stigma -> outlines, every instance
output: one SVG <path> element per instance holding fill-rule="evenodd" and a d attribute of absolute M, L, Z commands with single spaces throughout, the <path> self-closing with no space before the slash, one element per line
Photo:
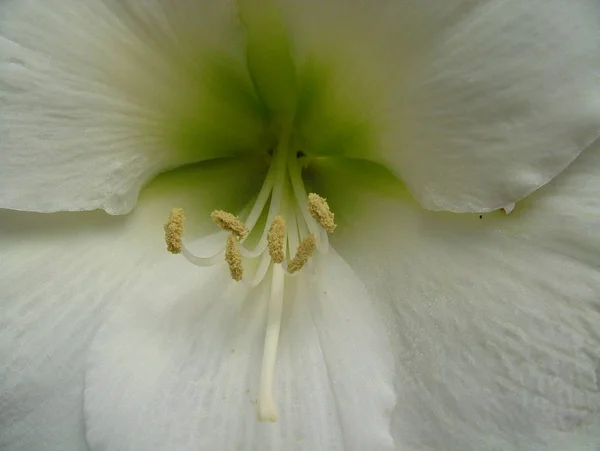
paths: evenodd
<path fill-rule="evenodd" d="M 214 210 L 210 216 L 216 226 L 223 234 L 223 248 L 213 255 L 199 256 L 191 252 L 184 242 L 184 215 L 182 209 L 176 208 L 172 210 L 164 227 L 167 250 L 172 253 L 182 255 L 192 264 L 202 267 L 223 264 L 227 266 L 232 280 L 252 288 L 258 286 L 268 275 L 271 279 L 268 313 L 260 378 L 259 395 L 257 402 L 259 420 L 273 422 L 278 419 L 274 393 L 276 360 L 281 325 L 286 279 L 310 268 L 312 257 L 317 253 L 327 253 L 329 249 L 328 234 L 336 230 L 335 217 L 328 204 L 326 199 L 315 193 L 306 193 L 301 173 L 302 169 L 296 158 L 297 152 L 289 150 L 285 139 L 273 153 L 270 166 L 260 191 L 239 215 L 223 210 Z"/>

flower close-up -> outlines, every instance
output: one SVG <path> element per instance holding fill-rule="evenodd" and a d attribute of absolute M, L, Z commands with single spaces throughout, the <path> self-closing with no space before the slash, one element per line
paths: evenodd
<path fill-rule="evenodd" d="M 600 140 L 600 6 L 596 0 L 4 0 L 0 2 L 0 451 L 201 451 L 205 450 L 358 451 L 600 450 Z"/>

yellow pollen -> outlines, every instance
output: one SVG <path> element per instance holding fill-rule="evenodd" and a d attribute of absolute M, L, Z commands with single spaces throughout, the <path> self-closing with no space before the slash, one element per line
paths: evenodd
<path fill-rule="evenodd" d="M 174 254 L 180 253 L 182 248 L 182 237 L 184 229 L 184 220 L 183 209 L 179 208 L 174 208 L 169 215 L 168 222 L 164 225 L 165 239 L 168 251 Z"/>
<path fill-rule="evenodd" d="M 275 217 L 275 218 L 269 229 L 267 237 L 268 247 L 269 253 L 274 262 L 279 264 L 283 262 L 284 258 L 285 229 L 285 219 L 279 215 Z"/>
<path fill-rule="evenodd" d="M 211 213 L 211 218 L 217 226 L 226 231 L 232 232 L 238 239 L 242 239 L 247 235 L 248 231 L 242 222 L 234 215 L 228 212 L 221 210 L 216 210 Z"/>
<path fill-rule="evenodd" d="M 292 260 L 288 265 L 287 269 L 290 274 L 292 274 L 300 270 L 308 261 L 313 254 L 315 249 L 316 244 L 316 240 L 315 235 L 312 233 L 305 237 L 301 242 L 297 249 L 296 254 Z"/>
<path fill-rule="evenodd" d="M 334 213 L 332 213 L 326 200 L 326 199 L 314 193 L 310 193 L 308 196 L 308 210 L 313 218 L 328 232 L 332 233 L 337 227 L 334 221 Z"/>
<path fill-rule="evenodd" d="M 243 270 L 242 259 L 241 254 L 237 246 L 237 241 L 234 235 L 229 235 L 227 239 L 226 250 L 225 255 L 225 259 L 229 267 L 230 273 L 232 278 L 236 281 L 241 281 L 243 276 Z"/>

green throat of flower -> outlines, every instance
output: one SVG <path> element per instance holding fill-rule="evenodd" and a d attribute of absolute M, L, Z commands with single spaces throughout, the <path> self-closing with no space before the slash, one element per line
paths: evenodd
<path fill-rule="evenodd" d="M 183 242 L 184 218 L 182 209 L 173 209 L 165 228 L 165 238 L 168 250 L 173 253 L 180 253 L 192 264 L 203 267 L 226 263 L 233 280 L 252 288 L 257 287 L 269 273 L 272 278 L 258 401 L 259 419 L 276 422 L 277 414 L 274 399 L 274 377 L 283 306 L 286 277 L 296 274 L 309 265 L 314 253 L 327 253 L 329 248 L 328 234 L 335 230 L 334 216 L 325 199 L 314 193 L 307 194 L 302 177 L 303 162 L 308 159 L 299 150 L 305 144 L 298 129 L 303 113 L 297 70 L 291 54 L 287 33 L 274 7 L 260 9 L 246 1 L 240 0 L 239 5 L 241 21 L 246 31 L 246 63 L 252 82 L 254 91 L 268 112 L 268 127 L 275 138 L 276 144 L 270 158 L 269 168 L 261 188 L 251 204 L 239 215 L 244 219 L 226 211 L 218 210 L 210 214 L 213 221 L 223 232 L 223 246 L 216 254 L 204 256 L 195 255 Z"/>

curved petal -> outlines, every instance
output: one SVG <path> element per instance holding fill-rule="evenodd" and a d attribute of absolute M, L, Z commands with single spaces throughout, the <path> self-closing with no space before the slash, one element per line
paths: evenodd
<path fill-rule="evenodd" d="M 390 304 L 389 321 L 395 327 L 397 370 L 396 388 L 398 399 L 393 426 L 398 449 L 419 450 L 590 450 L 600 444 L 600 262 L 600 201 L 597 194 L 600 187 L 600 148 L 587 150 L 570 168 L 537 193 L 518 204 L 512 213 L 496 212 L 482 215 L 427 212 L 392 190 L 374 192 L 350 172 L 328 170 L 314 174 L 338 219 L 335 245 L 361 277 L 372 294 Z"/>
<path fill-rule="evenodd" d="M 394 405 L 392 382 L 393 360 L 386 331 L 371 304 L 364 287 L 341 258 L 332 252 L 319 264 L 325 272 L 316 278 L 304 273 L 296 278 L 287 278 L 281 335 L 276 366 L 275 396 L 279 414 L 276 423 L 259 423 L 256 406 L 270 283 L 266 281 L 252 292 L 242 284 L 235 284 L 223 268 L 199 270 L 180 261 L 166 260 L 143 278 L 112 317 L 100 330 L 93 345 L 86 377 L 85 407 L 88 440 L 93 450 L 136 450 L 159 449 L 186 450 L 222 449 L 349 450 L 392 450 L 394 445 L 389 432 L 390 415 Z"/>
<path fill-rule="evenodd" d="M 231 2 L 187 1 L 168 2 L 156 0 L 141 3 L 133 1 L 22 0 L 4 2 L 0 14 L 0 200 L 1 208 L 43 212 L 103 209 L 112 214 L 127 213 L 134 207 L 140 189 L 157 173 L 181 164 L 265 149 L 263 109 L 255 95 L 246 69 L 236 11 Z"/>
<path fill-rule="evenodd" d="M 600 16 L 595 0 L 473 1 L 460 0 L 363 2 L 331 1 L 288 2 L 284 2 L 297 49 L 303 91 L 298 118 L 299 142 L 305 152 L 320 155 L 346 155 L 380 162 L 402 179 L 425 208 L 460 212 L 502 209 L 544 185 L 572 162 L 600 133 L 600 89 L 596 78 L 600 70 L 599 49 Z"/>
<path fill-rule="evenodd" d="M 208 213 L 216 207 L 237 209 L 242 207 L 240 196 L 232 196 L 232 192 L 251 192 L 256 186 L 250 161 L 234 163 L 217 162 L 159 177 L 142 194 L 139 205 L 130 216 L 115 218 L 100 212 L 64 213 L 48 215 L 0 210 L 0 360 L 3 366 L 0 375 L 0 449 L 11 451 L 80 451 L 85 449 L 82 404 L 84 362 L 95 331 L 118 301 L 122 293 L 127 293 L 139 278 L 165 254 L 162 226 L 172 206 L 184 207 L 190 224 L 185 234 L 192 236 L 205 230 L 212 230 Z M 231 179 L 227 186 L 222 186 L 224 177 Z"/>

